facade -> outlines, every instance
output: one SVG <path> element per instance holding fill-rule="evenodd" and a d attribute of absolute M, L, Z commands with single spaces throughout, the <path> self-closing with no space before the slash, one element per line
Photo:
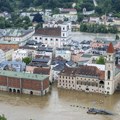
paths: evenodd
<path fill-rule="evenodd" d="M 0 63 L 0 70 L 10 70 L 14 71 L 21 72 L 25 71 L 26 65 L 24 62 L 18 61 L 4 61 Z"/>
<path fill-rule="evenodd" d="M 3 49 L 3 50 L 5 54 L 5 60 L 12 60 L 12 54 L 14 51 L 14 49 L 8 49 L 10 48 L 6 49 Z"/>
<path fill-rule="evenodd" d="M 61 28 L 42 28 L 37 30 L 36 30 L 35 34 L 33 36 L 33 40 L 36 40 L 38 42 L 42 42 L 44 44 L 49 46 L 50 47 L 59 47 L 63 46 L 63 42 L 66 37 L 65 38 L 64 33 L 61 37 Z"/>
<path fill-rule="evenodd" d="M 19 43 L 20 46 L 25 45 L 26 42 L 31 38 L 35 31 L 36 30 L 31 29 L 31 30 L 15 29 L 5 29 L 5 34 L 3 38 L 3 41 L 14 42 Z"/>
<path fill-rule="evenodd" d="M 49 81 L 48 76 L 44 75 L 32 74 L 27 73 L 19 72 L 10 71 L 0 70 L 0 90 L 3 91 L 18 93 L 21 93 L 35 95 L 45 95 L 49 90 Z"/>
<path fill-rule="evenodd" d="M 62 88 L 71 89 L 82 91 L 89 92 L 99 93 L 112 95 L 115 91 L 116 90 L 117 90 L 120 85 L 120 70 L 117 65 L 116 67 L 115 64 L 115 52 L 112 44 L 111 42 L 107 49 L 106 58 L 105 68 L 106 69 L 102 70 L 95 66 L 92 66 L 82 65 L 76 68 L 67 68 L 67 67 L 59 74 L 58 81 L 58 87 Z"/>
<path fill-rule="evenodd" d="M 58 57 L 59 56 L 68 61 L 72 60 L 71 59 L 71 51 L 66 49 L 56 49 L 55 52 L 55 57 Z"/>
<path fill-rule="evenodd" d="M 1 48 L 0 50 L 0 63 L 5 60 L 5 54 L 3 50 Z"/>
<path fill-rule="evenodd" d="M 19 48 L 19 44 L 15 42 L 2 41 L 0 41 L 0 48 L 3 49 L 9 48 L 10 49 L 14 49 L 15 50 Z"/>
<path fill-rule="evenodd" d="M 32 55 L 29 51 L 21 49 L 17 49 L 19 50 L 14 51 L 12 55 L 12 60 L 18 60 L 22 61 L 23 58 L 28 57 L 32 57 Z"/>

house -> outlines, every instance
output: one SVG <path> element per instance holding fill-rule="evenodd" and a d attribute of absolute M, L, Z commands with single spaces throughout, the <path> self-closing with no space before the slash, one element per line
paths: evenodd
<path fill-rule="evenodd" d="M 18 60 L 22 61 L 23 58 L 28 57 L 32 57 L 32 55 L 29 51 L 21 49 L 19 49 L 15 51 L 12 53 L 12 60 Z"/>
<path fill-rule="evenodd" d="M 19 44 L 19 46 L 25 45 L 26 42 L 30 39 L 31 39 L 31 38 L 35 31 L 34 29 L 25 30 L 23 29 L 5 29 L 5 34 L 3 38 L 4 41 L 6 41 L 10 43 L 11 42 L 15 42 Z"/>
<path fill-rule="evenodd" d="M 63 45 L 64 35 L 64 33 L 62 37 L 61 35 L 61 28 L 42 28 L 37 30 L 36 30 L 34 35 L 33 36 L 33 40 L 36 40 L 38 42 L 42 42 L 44 44 L 48 45 L 50 47 L 61 47 Z"/>
<path fill-rule="evenodd" d="M 18 61 L 4 61 L 0 63 L 0 70 L 6 70 L 10 71 L 10 70 L 14 71 L 21 72 L 25 71 L 26 64 L 24 62 Z"/>
<path fill-rule="evenodd" d="M 66 42 L 67 41 L 71 39 L 70 35 L 70 31 L 71 27 L 70 29 L 69 26 L 65 24 L 65 26 L 63 23 L 63 26 L 62 24 L 60 28 L 57 24 L 57 27 L 51 27 L 47 25 L 49 27 L 46 27 L 36 30 L 34 35 L 33 36 L 33 40 L 36 40 L 38 42 L 42 42 L 44 44 L 49 46 L 50 47 L 55 47 L 53 48 L 57 47 L 61 48 Z"/>
<path fill-rule="evenodd" d="M 43 28 L 53 28 L 60 27 L 61 29 L 62 34 L 61 32 L 62 35 L 64 33 L 66 37 L 69 37 L 71 34 L 71 22 L 69 21 L 64 21 L 60 20 L 56 21 L 53 20 L 49 21 L 43 23 Z"/>
<path fill-rule="evenodd" d="M 77 14 L 77 10 L 73 8 L 61 8 L 60 11 L 61 15 L 62 13 L 66 13 L 76 15 Z"/>
<path fill-rule="evenodd" d="M 12 60 L 12 54 L 14 51 L 14 49 L 9 48 L 6 48 L 2 49 L 4 52 L 5 56 L 5 60 Z"/>
<path fill-rule="evenodd" d="M 35 54 L 33 55 L 38 55 L 49 56 L 51 59 L 53 56 L 53 48 L 47 47 L 38 47 L 36 50 Z"/>
<path fill-rule="evenodd" d="M 47 75 L 49 76 L 49 80 L 52 84 L 52 74 L 50 70 L 50 68 L 45 68 L 37 67 L 39 68 L 34 68 L 33 72 L 34 74 Z"/>
<path fill-rule="evenodd" d="M 55 57 L 58 57 L 59 56 L 68 61 L 72 60 L 71 59 L 71 51 L 67 49 L 61 48 L 57 48 L 55 51 Z"/>
<path fill-rule="evenodd" d="M 73 22 L 71 21 L 75 21 L 76 22 L 78 18 L 77 14 L 77 10 L 72 8 L 61 8 L 60 10 L 60 14 L 55 14 L 51 17 L 57 21 L 62 20 L 62 21 L 67 20 Z"/>
<path fill-rule="evenodd" d="M 117 66 L 115 66 L 115 51 L 113 46 L 112 43 L 110 43 L 107 50 L 106 57 L 106 61 L 104 66 L 102 67 L 98 65 L 80 65 L 79 67 L 71 68 L 65 67 L 61 72 L 58 77 L 58 86 L 59 88 L 72 89 L 80 91 L 91 92 L 96 93 L 107 94 L 112 95 L 120 86 L 120 68 Z"/>

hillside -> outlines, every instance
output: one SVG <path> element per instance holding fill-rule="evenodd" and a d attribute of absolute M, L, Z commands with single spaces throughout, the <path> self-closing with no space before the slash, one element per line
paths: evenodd
<path fill-rule="evenodd" d="M 74 1 L 76 4 L 76 8 L 79 13 L 82 12 L 83 8 L 86 8 L 88 11 L 91 10 L 95 9 L 96 10 L 96 14 L 100 15 L 103 14 L 112 13 L 116 16 L 120 17 L 120 0 L 96 0 L 96 1 L 98 4 L 98 6 L 94 6 L 93 1 L 94 0 L 0 0 L 0 11 L 6 11 L 11 12 L 21 9 L 25 9 L 31 7 L 36 7 L 40 6 L 39 7 L 44 9 L 45 8 L 55 9 L 56 8 L 71 8 Z"/>

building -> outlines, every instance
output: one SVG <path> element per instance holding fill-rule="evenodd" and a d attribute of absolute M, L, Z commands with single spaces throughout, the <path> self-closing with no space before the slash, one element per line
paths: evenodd
<path fill-rule="evenodd" d="M 0 70 L 10 70 L 14 71 L 21 72 L 25 71 L 26 64 L 24 62 L 18 61 L 4 61 L 0 63 Z"/>
<path fill-rule="evenodd" d="M 0 63 L 5 60 L 5 54 L 3 50 L 1 48 L 0 50 Z"/>
<path fill-rule="evenodd" d="M 70 8 L 66 9 L 62 8 L 61 10 L 60 8 L 60 14 L 54 14 L 52 17 L 53 19 L 57 21 L 62 20 L 62 21 L 67 20 L 73 22 L 71 21 L 75 21 L 76 22 L 78 18 L 77 14 L 77 10 L 72 8 L 73 9 L 68 9 Z"/>
<path fill-rule="evenodd" d="M 14 51 L 12 55 L 12 60 L 18 60 L 22 61 L 23 58 L 28 57 L 32 57 L 32 56 L 31 52 L 27 51 L 28 50 L 19 49 L 15 51 Z"/>
<path fill-rule="evenodd" d="M 23 29 L 5 29 L 5 33 L 3 37 L 3 41 L 10 42 L 8 43 L 13 42 L 20 44 L 18 45 L 20 46 L 25 45 L 26 42 L 30 39 L 31 39 L 31 38 L 35 31 L 34 29 L 25 30 Z"/>
<path fill-rule="evenodd" d="M 0 41 L 0 48 L 2 49 L 6 49 L 6 48 L 10 49 L 14 49 L 15 50 L 19 48 L 19 44 L 17 42 L 13 42 L 3 41 L 4 40 Z"/>
<path fill-rule="evenodd" d="M 18 93 L 21 93 L 33 95 L 45 95 L 49 90 L 49 81 L 48 76 L 44 75 L 32 74 L 21 72 L 10 71 L 0 70 L 0 90 L 3 91 Z"/>
<path fill-rule="evenodd" d="M 47 47 L 38 47 L 36 50 L 35 54 L 33 55 L 38 55 L 49 56 L 51 59 L 53 56 L 53 48 Z"/>
<path fill-rule="evenodd" d="M 5 60 L 12 60 L 12 54 L 14 51 L 15 50 L 10 48 L 1 49 L 4 51 L 5 56 Z"/>
<path fill-rule="evenodd" d="M 70 26 L 62 25 L 61 27 L 57 26 L 59 27 L 47 27 L 36 30 L 34 35 L 33 36 L 33 40 L 36 40 L 38 42 L 42 42 L 44 44 L 50 46 L 48 47 L 52 47 L 56 48 L 54 47 L 59 47 L 59 48 L 63 46 L 63 44 L 67 43 L 65 42 L 71 39 L 70 34 L 70 29 L 72 29 L 68 27 Z"/>
<path fill-rule="evenodd" d="M 120 87 L 120 67 L 116 66 L 115 65 L 115 51 L 113 47 L 112 43 L 110 43 L 107 50 L 106 57 L 106 62 L 104 68 L 106 69 L 102 70 L 98 68 L 100 67 L 94 66 L 90 66 L 84 65 L 78 66 L 80 67 L 70 68 L 66 67 L 59 75 L 58 80 L 58 87 L 62 88 L 71 89 L 82 91 L 88 92 L 99 93 L 112 95 L 115 91 L 116 90 Z"/>
<path fill-rule="evenodd" d="M 62 49 L 59 48 L 55 50 L 55 57 L 58 57 L 59 56 L 68 61 L 72 60 L 71 59 L 71 51 L 70 50 L 61 48 Z"/>

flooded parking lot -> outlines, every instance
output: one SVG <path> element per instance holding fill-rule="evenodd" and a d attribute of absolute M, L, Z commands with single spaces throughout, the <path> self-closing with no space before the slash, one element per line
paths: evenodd
<path fill-rule="evenodd" d="M 120 118 L 120 93 L 118 92 L 111 96 L 107 96 L 99 94 L 92 94 L 76 91 L 65 90 L 61 89 L 57 89 L 56 85 L 53 85 L 51 92 L 45 96 L 41 97 L 39 96 L 35 96 L 16 94 L 12 94 L 4 92 L 0 92 L 0 114 L 4 114 L 8 119 L 9 120 L 31 120 L 29 119 L 36 120 L 83 120 L 88 120 L 88 118 L 92 120 L 119 120 Z M 100 109 L 104 109 L 114 113 L 116 114 L 114 116 L 96 115 L 90 115 L 86 113 L 88 107 L 94 107 Z"/>

